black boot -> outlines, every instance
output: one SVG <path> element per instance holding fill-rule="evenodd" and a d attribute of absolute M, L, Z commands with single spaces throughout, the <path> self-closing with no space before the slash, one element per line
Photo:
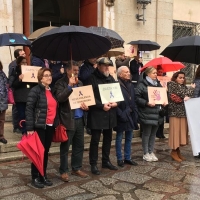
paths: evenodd
<path fill-rule="evenodd" d="M 37 188 L 44 188 L 44 184 L 40 181 L 39 176 L 38 178 L 32 179 L 31 185 Z"/>

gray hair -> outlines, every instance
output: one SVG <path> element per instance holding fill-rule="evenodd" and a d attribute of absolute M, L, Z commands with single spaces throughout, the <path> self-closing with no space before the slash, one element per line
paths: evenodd
<path fill-rule="evenodd" d="M 123 72 L 121 71 L 126 68 L 130 69 L 126 66 L 122 66 L 118 68 L 117 71 L 117 77 L 119 77 L 119 75 Z"/>

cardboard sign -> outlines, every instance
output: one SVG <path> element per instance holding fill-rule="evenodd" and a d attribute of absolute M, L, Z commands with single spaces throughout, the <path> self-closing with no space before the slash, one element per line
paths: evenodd
<path fill-rule="evenodd" d="M 100 84 L 98 85 L 101 98 L 102 104 L 108 103 L 111 102 L 115 102 L 124 101 L 124 100 L 121 90 L 119 83 L 112 83 L 108 84 Z"/>
<path fill-rule="evenodd" d="M 38 81 L 37 77 L 38 73 L 38 71 L 41 67 L 32 66 L 28 66 L 22 65 L 21 68 L 22 73 L 24 76 L 22 80 L 22 82 L 33 82 L 37 83 Z"/>
<path fill-rule="evenodd" d="M 199 114 L 200 110 L 200 98 L 192 98 L 192 99 L 185 101 L 184 100 L 186 111 L 187 119 L 189 130 L 190 135 L 191 143 L 192 148 L 193 156 L 199 156 L 200 150 L 200 144 L 199 146 L 200 136 L 199 132 L 200 126 Z"/>
<path fill-rule="evenodd" d="M 165 76 L 157 76 L 157 78 L 160 82 L 162 86 L 166 88 L 167 86 L 167 82 L 171 81 L 171 77 Z"/>
<path fill-rule="evenodd" d="M 168 104 L 167 92 L 166 88 L 160 87 L 148 87 L 148 93 L 149 103 L 161 104 L 161 105 L 165 103 L 166 104 Z"/>
<path fill-rule="evenodd" d="M 96 104 L 95 101 L 94 96 L 93 89 L 91 85 L 87 86 L 84 86 L 80 87 L 72 88 L 73 91 L 69 97 L 69 100 L 71 109 L 75 109 L 80 108 L 81 103 L 83 103 L 83 102 L 88 106 L 94 105 Z"/>
<path fill-rule="evenodd" d="M 109 66 L 109 72 L 111 76 L 113 76 L 115 80 L 117 80 L 116 67 L 112 66 Z"/>
<path fill-rule="evenodd" d="M 128 45 L 124 45 L 124 49 L 125 55 L 126 56 L 133 58 L 135 56 L 137 56 L 138 49 L 138 45 L 134 45 L 126 44 Z"/>

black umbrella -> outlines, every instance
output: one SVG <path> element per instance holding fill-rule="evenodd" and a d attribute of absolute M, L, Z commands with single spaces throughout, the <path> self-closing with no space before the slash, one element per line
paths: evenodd
<path fill-rule="evenodd" d="M 178 39 L 173 42 L 163 50 L 160 54 L 165 56 L 169 58 L 174 61 L 187 62 L 187 63 L 200 64 L 200 36 L 189 36 L 187 37 L 183 37 Z"/>
<path fill-rule="evenodd" d="M 72 60 L 81 60 L 98 57 L 107 52 L 111 47 L 110 41 L 106 38 L 93 32 L 92 30 L 82 26 L 61 26 L 61 27 L 53 29 L 47 32 L 42 35 L 32 43 L 32 53 L 37 56 L 41 58 L 45 58 L 51 60 L 62 61 L 74 59 Z"/>
<path fill-rule="evenodd" d="M 0 34 L 0 46 L 30 46 L 31 44 L 30 40 L 28 40 L 28 39 L 24 34 L 16 33 L 2 33 L 4 34 Z"/>
<path fill-rule="evenodd" d="M 92 30 L 96 32 L 109 39 L 111 43 L 111 47 L 112 49 L 115 48 L 123 47 L 124 41 L 119 34 L 114 31 L 113 30 L 102 27 L 98 27 L 93 26 L 89 27 Z"/>
<path fill-rule="evenodd" d="M 127 44 L 136 45 L 138 45 L 138 50 L 141 51 L 149 51 L 156 50 L 160 48 L 160 45 L 158 43 L 150 41 L 151 40 L 139 40 L 135 41 L 132 41 Z"/>

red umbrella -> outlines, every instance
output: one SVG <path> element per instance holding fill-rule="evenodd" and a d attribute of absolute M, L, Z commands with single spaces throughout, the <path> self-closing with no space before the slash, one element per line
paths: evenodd
<path fill-rule="evenodd" d="M 144 69 L 150 66 L 156 67 L 157 69 L 158 65 L 162 67 L 163 71 L 164 72 L 177 71 L 185 67 L 181 62 L 172 62 L 169 58 L 165 57 L 161 57 L 153 59 L 144 65 L 140 70 L 141 72 L 145 70 Z"/>
<path fill-rule="evenodd" d="M 26 135 L 23 136 L 21 141 L 17 144 L 17 147 L 30 159 L 37 168 L 41 175 L 44 176 L 43 161 L 44 163 L 44 148 L 36 131 L 34 134 L 30 135 L 30 134 L 26 136 Z"/>

